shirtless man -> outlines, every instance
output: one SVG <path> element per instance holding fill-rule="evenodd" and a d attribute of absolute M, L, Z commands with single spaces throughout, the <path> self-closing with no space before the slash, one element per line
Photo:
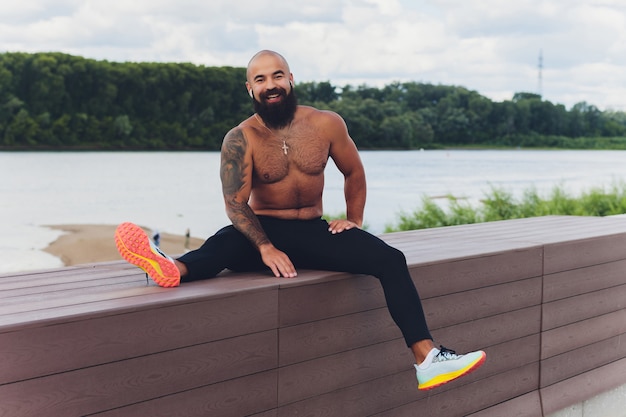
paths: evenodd
<path fill-rule="evenodd" d="M 162 253 L 150 240 L 141 228 L 131 223 L 122 223 L 116 230 L 116 245 L 122 257 L 141 268 L 161 286 L 170 287 L 185 282 L 213 277 L 225 269 L 237 271 L 271 271 L 275 277 L 295 278 L 298 268 L 338 271 L 372 275 L 380 279 L 391 316 L 402 332 L 407 346 L 413 351 L 419 389 L 431 389 L 451 381 L 476 369 L 484 363 L 486 355 L 481 351 L 460 355 L 444 347 L 436 348 L 428 329 L 419 296 L 409 273 L 404 255 L 375 236 L 361 229 L 366 195 L 365 173 L 356 147 L 348 132 L 344 120 L 335 113 L 297 105 L 292 74 L 286 61 L 280 54 L 272 51 L 260 51 L 248 63 L 246 87 L 254 105 L 255 113 L 226 134 L 222 145 L 220 174 L 227 215 L 233 224 L 220 230 L 198 249 L 187 253 L 175 260 Z M 346 219 L 327 222 L 321 218 L 324 170 L 330 156 L 345 178 Z"/>

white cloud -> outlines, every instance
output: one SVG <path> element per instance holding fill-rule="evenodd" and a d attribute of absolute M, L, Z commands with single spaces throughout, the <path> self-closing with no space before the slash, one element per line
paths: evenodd
<path fill-rule="evenodd" d="M 198 64 L 244 66 L 258 49 L 274 49 L 286 56 L 298 81 L 329 81 L 336 85 L 365 83 L 378 86 L 394 81 L 414 81 L 465 86 L 495 100 L 510 99 L 515 91 L 539 91 L 538 54 L 543 51 L 542 90 L 546 99 L 569 107 L 581 100 L 606 108 L 626 110 L 626 20 L 626 2 L 622 0 L 519 0 L 515 2 L 484 0 L 479 3 L 457 0 L 308 0 L 278 3 L 267 0 L 178 0 L 24 0 L 3 5 L 0 11 L 0 51 L 60 51 L 92 58 L 119 61 L 193 62 Z"/>

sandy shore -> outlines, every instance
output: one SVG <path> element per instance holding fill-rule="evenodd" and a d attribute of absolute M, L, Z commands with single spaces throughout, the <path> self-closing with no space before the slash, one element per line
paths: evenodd
<path fill-rule="evenodd" d="M 89 263 L 122 260 L 115 246 L 114 239 L 116 225 L 55 225 L 46 227 L 67 232 L 43 250 L 59 258 L 66 266 Z M 185 252 L 185 236 L 161 233 L 160 248 L 166 253 L 172 255 L 178 255 Z M 190 237 L 189 242 L 189 249 L 196 249 L 203 243 L 205 239 Z M 146 227 L 142 228 L 151 236 L 152 231 Z"/>

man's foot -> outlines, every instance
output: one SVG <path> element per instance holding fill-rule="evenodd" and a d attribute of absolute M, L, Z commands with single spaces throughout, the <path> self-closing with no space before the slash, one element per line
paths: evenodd
<path fill-rule="evenodd" d="M 166 287 L 174 287 L 180 285 L 180 273 L 172 258 L 163 253 L 160 249 L 155 246 L 144 231 L 138 226 L 129 222 L 125 222 L 118 226 L 115 233 L 115 241 L 117 249 L 122 257 L 129 262 L 144 270 L 159 286 Z"/>
<path fill-rule="evenodd" d="M 459 355 L 452 351 L 440 345 L 440 349 L 433 349 L 423 364 L 413 366 L 415 366 L 418 383 L 418 389 L 423 390 L 429 390 L 450 382 L 460 377 L 468 374 L 479 368 L 486 361 L 486 354 L 482 351 L 471 352 L 464 355 Z"/>

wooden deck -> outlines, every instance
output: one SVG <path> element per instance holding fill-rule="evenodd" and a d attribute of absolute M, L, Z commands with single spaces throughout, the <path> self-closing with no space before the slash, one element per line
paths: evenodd
<path fill-rule="evenodd" d="M 626 332 L 626 218 L 543 217 L 382 235 L 383 239 L 405 252 L 436 342 L 461 351 L 484 349 L 489 357 L 480 371 L 430 392 L 417 391 L 411 355 L 387 311 L 381 287 L 374 277 L 301 270 L 297 279 L 277 279 L 261 275 L 224 273 L 218 278 L 167 289 L 147 284 L 141 271 L 122 261 L 0 276 L 0 416 L 152 416 L 358 417 L 369 416 L 545 416 L 626 383 L 626 344 L 620 343 Z"/>

